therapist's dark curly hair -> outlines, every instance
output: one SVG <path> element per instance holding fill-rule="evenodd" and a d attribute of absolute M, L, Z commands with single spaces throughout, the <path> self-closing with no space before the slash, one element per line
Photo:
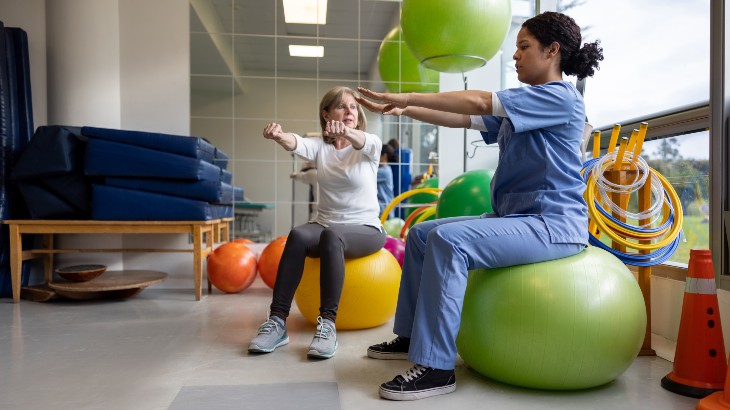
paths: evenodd
<path fill-rule="evenodd" d="M 544 12 L 525 21 L 521 26 L 530 32 L 540 42 L 543 47 L 549 47 L 554 41 L 560 45 L 561 63 L 561 71 L 568 75 L 575 75 L 580 79 L 593 75 L 603 57 L 603 50 L 598 39 L 592 43 L 586 43 L 581 47 L 582 38 L 580 28 L 572 18 L 564 14 L 556 12 Z"/>

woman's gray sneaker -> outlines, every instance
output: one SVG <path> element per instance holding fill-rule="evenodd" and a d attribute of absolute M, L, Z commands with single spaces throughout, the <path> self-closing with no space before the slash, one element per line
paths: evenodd
<path fill-rule="evenodd" d="M 278 347 L 289 343 L 289 339 L 284 321 L 277 317 L 270 317 L 267 321 L 262 324 L 259 328 L 257 336 L 252 339 L 247 350 L 250 352 L 257 353 L 270 353 Z"/>
<path fill-rule="evenodd" d="M 334 323 L 328 319 L 324 319 L 321 317 L 317 318 L 318 323 L 315 334 L 309 349 L 308 357 L 324 359 L 333 357 L 336 352 L 337 344 L 336 332 Z"/>

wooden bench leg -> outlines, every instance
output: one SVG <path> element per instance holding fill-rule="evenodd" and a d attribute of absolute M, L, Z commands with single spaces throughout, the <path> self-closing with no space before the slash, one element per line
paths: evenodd
<path fill-rule="evenodd" d="M 44 276 L 46 283 L 50 283 L 52 280 L 54 264 L 54 255 L 51 251 L 43 257 Z M 52 250 L 54 249 L 54 238 L 53 234 L 42 234 L 42 243 L 43 249 Z"/>
<path fill-rule="evenodd" d="M 212 235 L 209 233 L 206 237 L 206 258 L 203 258 L 203 262 L 205 263 L 209 254 L 213 252 L 215 242 L 215 238 L 212 238 Z M 206 275 L 208 294 L 212 294 L 212 284 L 208 276 Z M 217 225 L 212 229 L 220 234 L 220 226 Z"/>
<path fill-rule="evenodd" d="M 196 300 L 200 300 L 202 296 L 202 271 L 203 267 L 202 248 L 203 232 L 200 225 L 195 225 L 194 228 L 193 238 L 194 246 L 194 274 L 195 296 Z"/>
<path fill-rule="evenodd" d="M 10 262 L 12 295 L 14 303 L 19 303 L 20 299 L 22 267 L 22 236 L 20 233 L 19 226 L 11 224 L 9 228 L 10 238 Z"/>

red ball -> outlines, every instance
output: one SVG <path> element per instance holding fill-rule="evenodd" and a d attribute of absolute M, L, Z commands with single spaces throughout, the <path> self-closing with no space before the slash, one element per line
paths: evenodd
<path fill-rule="evenodd" d="M 282 236 L 275 239 L 267 245 L 259 257 L 258 266 L 258 271 L 262 279 L 267 286 L 273 289 L 276 279 L 279 264 L 283 253 L 287 238 L 287 236 Z"/>
<path fill-rule="evenodd" d="M 240 243 L 234 242 L 229 242 L 220 246 L 212 253 L 208 256 L 207 265 L 207 274 L 209 279 L 214 286 L 221 291 L 227 293 L 238 293 L 248 288 L 252 283 L 256 276 L 256 255 L 246 246 Z"/>

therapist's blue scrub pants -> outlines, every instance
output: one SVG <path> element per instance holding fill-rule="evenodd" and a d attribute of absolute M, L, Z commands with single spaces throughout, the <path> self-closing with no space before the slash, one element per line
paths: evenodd
<path fill-rule="evenodd" d="M 467 281 L 468 270 L 483 268 L 493 268 L 538 262 L 566 257 L 576 254 L 585 248 L 584 244 L 559 244 L 551 243 L 546 225 L 540 216 L 529 216 L 513 218 L 497 218 L 493 213 L 480 216 L 469 216 L 433 220 L 417 224 L 408 232 L 403 269 L 394 324 L 394 334 L 411 338 L 408 358 L 412 363 L 444 370 L 454 369 L 456 356 L 456 338 L 460 325 L 461 313 Z"/>

